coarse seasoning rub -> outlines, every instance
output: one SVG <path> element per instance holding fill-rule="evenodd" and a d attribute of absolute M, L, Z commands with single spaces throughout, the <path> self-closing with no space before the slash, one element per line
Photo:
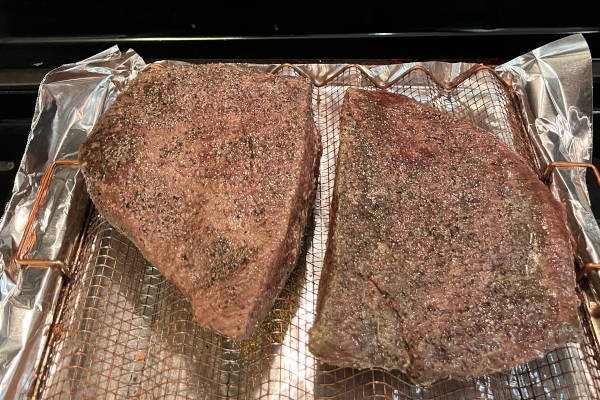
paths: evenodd
<path fill-rule="evenodd" d="M 398 369 L 407 373 L 415 382 L 426 384 L 445 377 L 468 378 L 505 369 L 526 362 L 580 337 L 572 247 L 561 206 L 524 160 L 489 133 L 469 123 L 400 95 L 349 89 L 342 109 L 340 142 L 331 215 L 330 235 L 319 290 L 316 321 L 310 333 L 310 350 L 323 361 L 341 367 Z"/>
<path fill-rule="evenodd" d="M 100 213 L 139 248 L 145 258 L 176 284 L 191 302 L 195 319 L 199 324 L 234 338 L 247 338 L 270 309 L 297 261 L 316 189 L 316 177 L 321 149 L 311 112 L 311 84 L 305 78 L 277 76 L 245 67 L 219 64 L 153 66 L 142 72 L 103 116 L 81 148 L 79 155 L 90 196 Z"/>

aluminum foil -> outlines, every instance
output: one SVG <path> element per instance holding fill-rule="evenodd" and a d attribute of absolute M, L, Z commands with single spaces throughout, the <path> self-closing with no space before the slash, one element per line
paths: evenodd
<path fill-rule="evenodd" d="M 132 50 L 122 53 L 114 47 L 83 61 L 64 66 L 49 73 L 41 84 L 27 149 L 20 167 L 13 191 L 13 196 L 0 223 L 0 267 L 4 273 L 0 277 L 0 294 L 2 303 L 0 311 L 0 397 L 17 398 L 29 392 L 42 356 L 60 289 L 64 281 L 55 270 L 40 268 L 24 268 L 16 272 L 14 281 L 5 273 L 21 236 L 35 197 L 40 177 L 53 159 L 74 158 L 80 143 L 106 108 L 146 64 Z M 540 48 L 500 66 L 497 70 L 513 81 L 522 105 L 527 126 L 541 163 L 557 160 L 581 161 L 590 159 L 592 141 L 591 122 L 591 59 L 587 45 L 581 35 L 573 35 Z M 59 171 L 35 229 L 38 240 L 31 254 L 38 258 L 54 258 L 67 257 L 68 247 L 82 227 L 81 218 L 87 202 L 82 192 L 81 179 L 76 171 Z M 571 216 L 571 230 L 575 232 L 579 246 L 578 253 L 582 260 L 596 260 L 600 233 L 590 210 L 583 171 L 561 171 L 555 175 L 557 193 L 564 199 Z M 430 62 L 366 67 L 371 78 L 384 85 L 415 65 L 421 65 L 430 70 L 437 81 L 449 82 L 470 68 L 473 64 Z M 344 65 L 309 64 L 294 66 L 302 73 L 311 76 L 318 85 L 343 69 Z M 328 215 L 327 211 L 320 218 L 312 245 L 324 248 Z M 355 85 L 373 87 L 373 82 L 357 69 L 342 77 Z M 431 98 L 425 89 L 414 96 L 443 108 L 452 101 L 444 96 Z M 289 385 L 300 386 L 302 382 L 281 382 L 279 392 L 267 391 L 267 398 L 278 398 L 289 392 Z M 476 392 L 480 395 L 493 390 L 493 380 L 481 378 Z M 502 121 L 491 114 L 485 118 L 491 130 L 502 130 Z M 517 371 L 513 375 L 518 389 L 520 379 L 527 379 L 527 372 Z M 431 82 L 417 80 L 411 83 L 416 88 L 426 88 Z M 301 393 L 313 393 L 313 381 L 307 381 Z M 277 363 L 294 363 L 293 352 L 286 358 L 277 358 Z M 426 388 L 416 388 L 415 397 L 428 397 Z M 338 100 L 334 106 L 315 103 L 313 107 L 337 107 L 342 103 Z M 285 336 L 284 341 L 290 341 L 289 349 L 298 338 Z M 285 379 L 301 379 L 308 371 L 298 371 L 298 376 Z M 314 299 L 308 297 L 303 300 L 311 307 Z M 272 70 L 280 67 L 265 65 L 263 69 Z M 301 323 L 311 324 L 309 314 Z M 454 101 L 460 101 L 461 94 L 459 90 Z M 278 365 L 268 367 L 277 372 Z M 316 266 L 322 260 L 311 260 Z M 323 88 L 324 99 L 328 89 Z M 399 394 L 394 392 L 390 395 L 394 398 Z M 510 138 L 502 138 L 510 144 Z"/>
<path fill-rule="evenodd" d="M 11 259 L 20 240 L 36 196 L 40 178 L 54 159 L 75 159 L 80 144 L 102 113 L 145 65 L 143 59 L 133 51 L 122 52 L 115 46 L 87 59 L 60 67 L 50 72 L 41 82 L 26 150 L 18 171 L 10 200 L 0 223 L 0 398 L 20 398 L 29 391 L 46 342 L 58 296 L 63 281 L 60 273 L 52 269 L 26 267 L 18 270 L 11 266 Z M 81 230 L 81 211 L 86 202 L 80 172 L 69 170 L 58 170 L 46 202 L 42 208 L 36 229 L 36 236 L 41 237 L 30 255 L 36 258 L 60 259 L 66 255 L 75 235 Z M 5 272 L 9 267 L 14 269 L 13 279 Z"/>
<path fill-rule="evenodd" d="M 534 142 L 542 167 L 553 161 L 591 162 L 592 153 L 592 71 L 591 56 L 587 44 L 581 35 L 572 35 L 539 48 L 500 66 L 499 71 L 509 74 L 514 81 L 513 86 L 520 99 L 530 136 Z M 554 182 L 559 189 L 557 192 L 567 206 L 570 221 L 569 225 L 577 242 L 577 256 L 582 263 L 599 262 L 600 238 L 600 230 L 591 209 L 586 183 L 586 169 L 559 169 L 554 174 Z"/>

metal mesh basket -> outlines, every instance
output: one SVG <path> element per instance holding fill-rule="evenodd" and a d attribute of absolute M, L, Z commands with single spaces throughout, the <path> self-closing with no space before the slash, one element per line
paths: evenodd
<path fill-rule="evenodd" d="M 414 386 L 401 373 L 375 369 L 362 371 L 322 365 L 307 351 L 308 331 L 314 321 L 318 285 L 327 239 L 330 201 L 334 183 L 340 111 L 345 91 L 349 87 L 384 90 L 403 94 L 473 121 L 496 135 L 537 166 L 510 88 L 490 68 L 476 67 L 448 84 L 440 84 L 422 67 L 412 68 L 391 80 L 379 81 L 365 67 L 348 65 L 321 81 L 314 77 L 313 108 L 315 121 L 323 142 L 319 185 L 312 223 L 307 233 L 304 255 L 264 323 L 249 341 L 235 341 L 203 329 L 193 323 L 190 305 L 175 286 L 144 260 L 138 250 L 93 211 L 90 216 L 77 258 L 68 267 L 71 277 L 62 294 L 60 306 L 33 395 L 42 399 L 89 398 L 122 399 L 129 398 L 152 399 L 402 399 L 579 399 L 600 398 L 599 361 L 595 346 L 588 337 L 584 343 L 566 346 L 528 364 L 516 367 L 505 373 L 481 377 L 468 382 L 442 381 L 428 387 Z M 270 72 L 289 75 L 306 74 L 305 70 L 288 64 L 270 67 Z"/>

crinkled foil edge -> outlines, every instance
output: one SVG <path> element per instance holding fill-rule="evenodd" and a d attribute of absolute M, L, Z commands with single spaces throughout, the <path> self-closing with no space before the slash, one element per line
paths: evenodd
<path fill-rule="evenodd" d="M 34 383 L 36 372 L 45 348 L 61 288 L 64 282 L 60 272 L 51 268 L 26 266 L 16 269 L 12 280 L 6 272 L 11 263 L 36 198 L 40 181 L 47 167 L 56 159 L 75 159 L 81 142 L 91 130 L 98 118 L 145 65 L 144 60 L 132 50 L 121 52 L 116 45 L 102 52 L 84 60 L 57 68 L 46 75 L 40 85 L 27 146 L 16 177 L 11 196 L 0 223 L 0 398 L 24 398 Z M 82 216 L 87 203 L 81 173 L 76 170 L 57 172 L 39 220 L 40 231 L 36 232 L 42 246 L 36 246 L 35 258 L 54 259 L 63 254 L 82 227 L 83 219 L 75 220 L 73 215 Z"/>

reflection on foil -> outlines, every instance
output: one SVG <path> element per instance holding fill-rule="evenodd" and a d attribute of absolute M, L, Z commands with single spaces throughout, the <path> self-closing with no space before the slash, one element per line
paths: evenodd
<path fill-rule="evenodd" d="M 15 398 L 21 398 L 27 388 L 32 385 L 35 378 L 34 372 L 44 350 L 49 328 L 53 318 L 53 311 L 61 288 L 62 278 L 61 273 L 53 268 L 24 268 L 15 286 L 2 297 L 2 310 L 0 314 L 0 328 L 2 332 L 0 359 L 0 366 L 3 372 L 0 397 L 8 399 Z"/>
<path fill-rule="evenodd" d="M 122 52 L 115 46 L 85 60 L 60 67 L 50 72 L 41 82 L 26 151 L 17 173 L 11 197 L 0 223 L 0 326 L 0 398 L 22 398 L 30 389 L 35 377 L 35 371 L 44 350 L 63 277 L 55 270 L 44 268 L 25 268 L 16 273 L 14 282 L 6 273 L 24 229 L 37 194 L 39 182 L 47 167 L 55 159 L 75 158 L 80 144 L 103 112 L 145 64 L 139 55 L 132 51 Z M 55 258 L 70 252 L 74 238 L 81 229 L 82 215 L 88 204 L 83 190 L 81 174 L 71 171 L 59 171 L 40 216 L 35 234 L 43 239 L 31 254 L 37 258 Z"/>
<path fill-rule="evenodd" d="M 597 395 L 598 374 L 590 344 L 571 345 L 505 373 L 481 377 L 468 382 L 442 381 L 431 387 L 413 386 L 399 373 L 378 370 L 358 371 L 320 365 L 306 349 L 307 333 L 313 321 L 317 289 L 327 237 L 340 108 L 347 86 L 373 88 L 390 84 L 389 89 L 476 121 L 520 152 L 526 147 L 518 136 L 522 126 L 497 83 L 486 74 L 474 75 L 452 90 L 444 90 L 434 81 L 449 82 L 474 66 L 467 63 L 427 62 L 386 65 L 349 67 L 341 64 L 259 65 L 263 70 L 292 75 L 299 72 L 314 79 L 313 109 L 324 144 L 319 191 L 305 263 L 296 270 L 259 333 L 251 341 L 235 342 L 193 325 L 189 305 L 174 286 L 141 258 L 138 251 L 100 218 L 92 219 L 78 262 L 72 266 L 73 279 L 61 301 L 65 303 L 50 346 L 45 345 L 63 279 L 54 270 L 25 268 L 14 283 L 5 273 L 0 276 L 0 336 L 0 397 L 20 397 L 31 390 L 41 358 L 45 362 L 36 393 L 45 398 L 85 397 L 116 398 L 317 398 L 346 399 L 371 398 L 401 399 L 480 398 L 588 398 Z M 0 268 L 6 269 L 26 223 L 42 173 L 53 158 L 74 158 L 80 143 L 100 115 L 145 64 L 134 51 L 122 53 L 115 47 L 81 62 L 67 65 L 50 73 L 42 82 L 28 145 L 6 213 L 0 224 Z M 586 161 L 591 155 L 591 56 L 582 35 L 573 35 L 535 50 L 499 67 L 497 71 L 514 82 L 528 133 L 540 163 L 563 159 Z M 80 218 L 86 202 L 78 173 L 59 175 L 35 233 L 43 239 L 32 247 L 36 256 L 60 257 L 81 227 Z M 579 257 L 592 258 L 600 236 L 590 210 L 582 171 L 562 171 L 556 174 L 557 190 L 570 210 L 572 230 L 579 230 Z M 413 65 L 426 67 L 435 79 L 418 72 L 402 77 Z"/>
<path fill-rule="evenodd" d="M 553 121 L 543 118 L 537 118 L 535 121 L 535 126 L 540 136 L 544 137 L 543 142 L 548 149 L 552 149 L 553 153 L 559 154 L 566 159 L 572 159 L 573 156 L 581 155 L 585 155 L 592 147 L 591 122 L 589 116 L 583 115 L 575 106 L 570 106 L 567 111 L 567 118 L 559 113 Z M 559 143 L 558 149 L 553 148 L 555 143 Z"/>
<path fill-rule="evenodd" d="M 572 35 L 541 47 L 504 64 L 497 69 L 510 75 L 523 109 L 523 114 L 530 136 L 543 167 L 553 161 L 566 161 L 587 162 L 591 161 L 593 135 L 590 128 L 592 109 L 592 74 L 591 55 L 585 39 L 580 35 Z M 555 191 L 567 206 L 569 226 L 577 243 L 577 257 L 581 263 L 596 262 L 600 260 L 598 252 L 600 248 L 600 231 L 591 209 L 585 178 L 587 172 L 583 169 L 559 169 L 554 174 Z"/>

